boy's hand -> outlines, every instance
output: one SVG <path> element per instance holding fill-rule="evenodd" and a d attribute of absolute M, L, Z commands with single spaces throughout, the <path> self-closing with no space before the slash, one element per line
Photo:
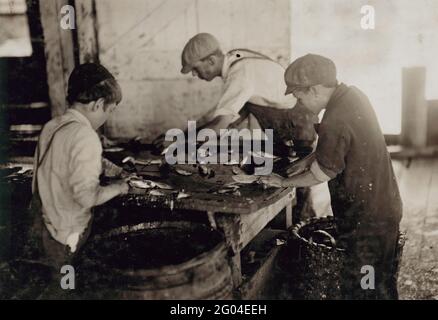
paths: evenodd
<path fill-rule="evenodd" d="M 117 142 L 116 142 L 112 140 L 111 140 L 105 136 L 104 135 L 100 135 L 100 137 L 103 148 L 108 148 L 113 147 L 117 145 Z"/>
<path fill-rule="evenodd" d="M 279 188 L 284 187 L 283 183 L 285 179 L 283 177 L 274 174 L 274 175 L 261 176 L 258 181 L 258 182 L 263 184 L 267 186 Z"/>
<path fill-rule="evenodd" d="M 128 194 L 130 189 L 130 187 L 128 183 L 129 179 L 130 178 L 126 178 L 116 184 L 120 187 L 120 194 L 123 195 Z"/>
<path fill-rule="evenodd" d="M 163 150 L 173 143 L 173 141 L 166 141 L 165 138 L 165 134 L 161 134 L 152 141 L 152 143 L 156 149 L 161 151 Z"/>

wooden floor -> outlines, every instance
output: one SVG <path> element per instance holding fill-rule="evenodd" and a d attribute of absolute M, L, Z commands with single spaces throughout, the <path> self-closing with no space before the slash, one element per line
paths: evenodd
<path fill-rule="evenodd" d="M 438 158 L 425 158 L 410 160 L 395 160 L 393 164 L 403 201 L 403 216 L 401 228 L 407 232 L 407 241 L 405 245 L 399 279 L 399 291 L 401 299 L 438 299 Z"/>

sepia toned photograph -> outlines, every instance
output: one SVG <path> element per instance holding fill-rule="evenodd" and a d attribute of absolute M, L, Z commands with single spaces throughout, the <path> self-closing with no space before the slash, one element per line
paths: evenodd
<path fill-rule="evenodd" d="M 172 318 L 187 317 L 205 318 L 228 315 L 273 316 L 270 301 L 313 300 L 438 300 L 438 0 L 0 0 L 0 300 L 169 300 L 163 312 Z M 208 300 L 215 302 L 207 306 L 198 302 Z"/>

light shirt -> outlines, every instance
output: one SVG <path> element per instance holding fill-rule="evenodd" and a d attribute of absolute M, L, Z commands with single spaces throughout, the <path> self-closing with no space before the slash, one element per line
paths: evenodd
<path fill-rule="evenodd" d="M 233 50 L 225 55 L 222 71 L 222 77 L 224 81 L 224 92 L 212 117 L 223 115 L 234 115 L 233 121 L 239 119 L 239 112 L 247 102 L 262 106 L 267 106 L 277 108 L 293 108 L 297 101 L 293 95 L 285 95 L 286 87 L 284 79 L 284 68 L 279 64 L 271 60 L 252 58 L 245 58 L 256 56 L 245 51 Z"/>
<path fill-rule="evenodd" d="M 95 204 L 99 190 L 99 177 L 102 171 L 102 148 L 100 140 L 96 132 L 87 118 L 79 112 L 70 108 L 64 115 L 54 118 L 45 125 L 39 139 L 40 157 L 44 154 L 53 132 L 61 125 L 67 122 L 74 121 L 74 123 L 68 124 L 55 133 L 54 139 L 42 164 L 38 169 L 38 187 L 43 206 L 43 219 L 47 228 L 54 239 L 63 244 L 68 244 L 73 251 L 80 234 L 86 229 L 91 218 L 91 209 Z"/>

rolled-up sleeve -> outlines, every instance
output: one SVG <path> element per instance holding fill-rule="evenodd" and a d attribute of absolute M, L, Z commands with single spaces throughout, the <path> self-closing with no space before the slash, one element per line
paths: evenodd
<path fill-rule="evenodd" d="M 234 117 L 233 121 L 239 118 L 239 112 L 252 96 L 254 91 L 254 84 L 251 70 L 247 66 L 242 67 L 236 66 L 230 70 L 230 72 L 225 81 L 223 94 L 212 117 L 227 115 L 233 115 Z"/>
<path fill-rule="evenodd" d="M 350 143 L 351 137 L 348 128 L 345 124 L 337 122 L 339 123 L 327 124 L 321 123 L 318 133 L 319 137 L 315 153 L 316 153 L 316 159 L 322 171 L 328 176 L 333 179 L 345 169 L 346 164 L 345 160 L 350 148 Z"/>
<path fill-rule="evenodd" d="M 90 208 L 94 206 L 96 202 L 99 185 L 99 177 L 102 171 L 102 147 L 97 134 L 88 130 L 80 130 L 76 133 L 72 142 L 73 144 L 69 160 L 69 169 L 70 173 L 69 184 L 72 190 L 72 194 L 75 201 L 84 208 Z"/>

